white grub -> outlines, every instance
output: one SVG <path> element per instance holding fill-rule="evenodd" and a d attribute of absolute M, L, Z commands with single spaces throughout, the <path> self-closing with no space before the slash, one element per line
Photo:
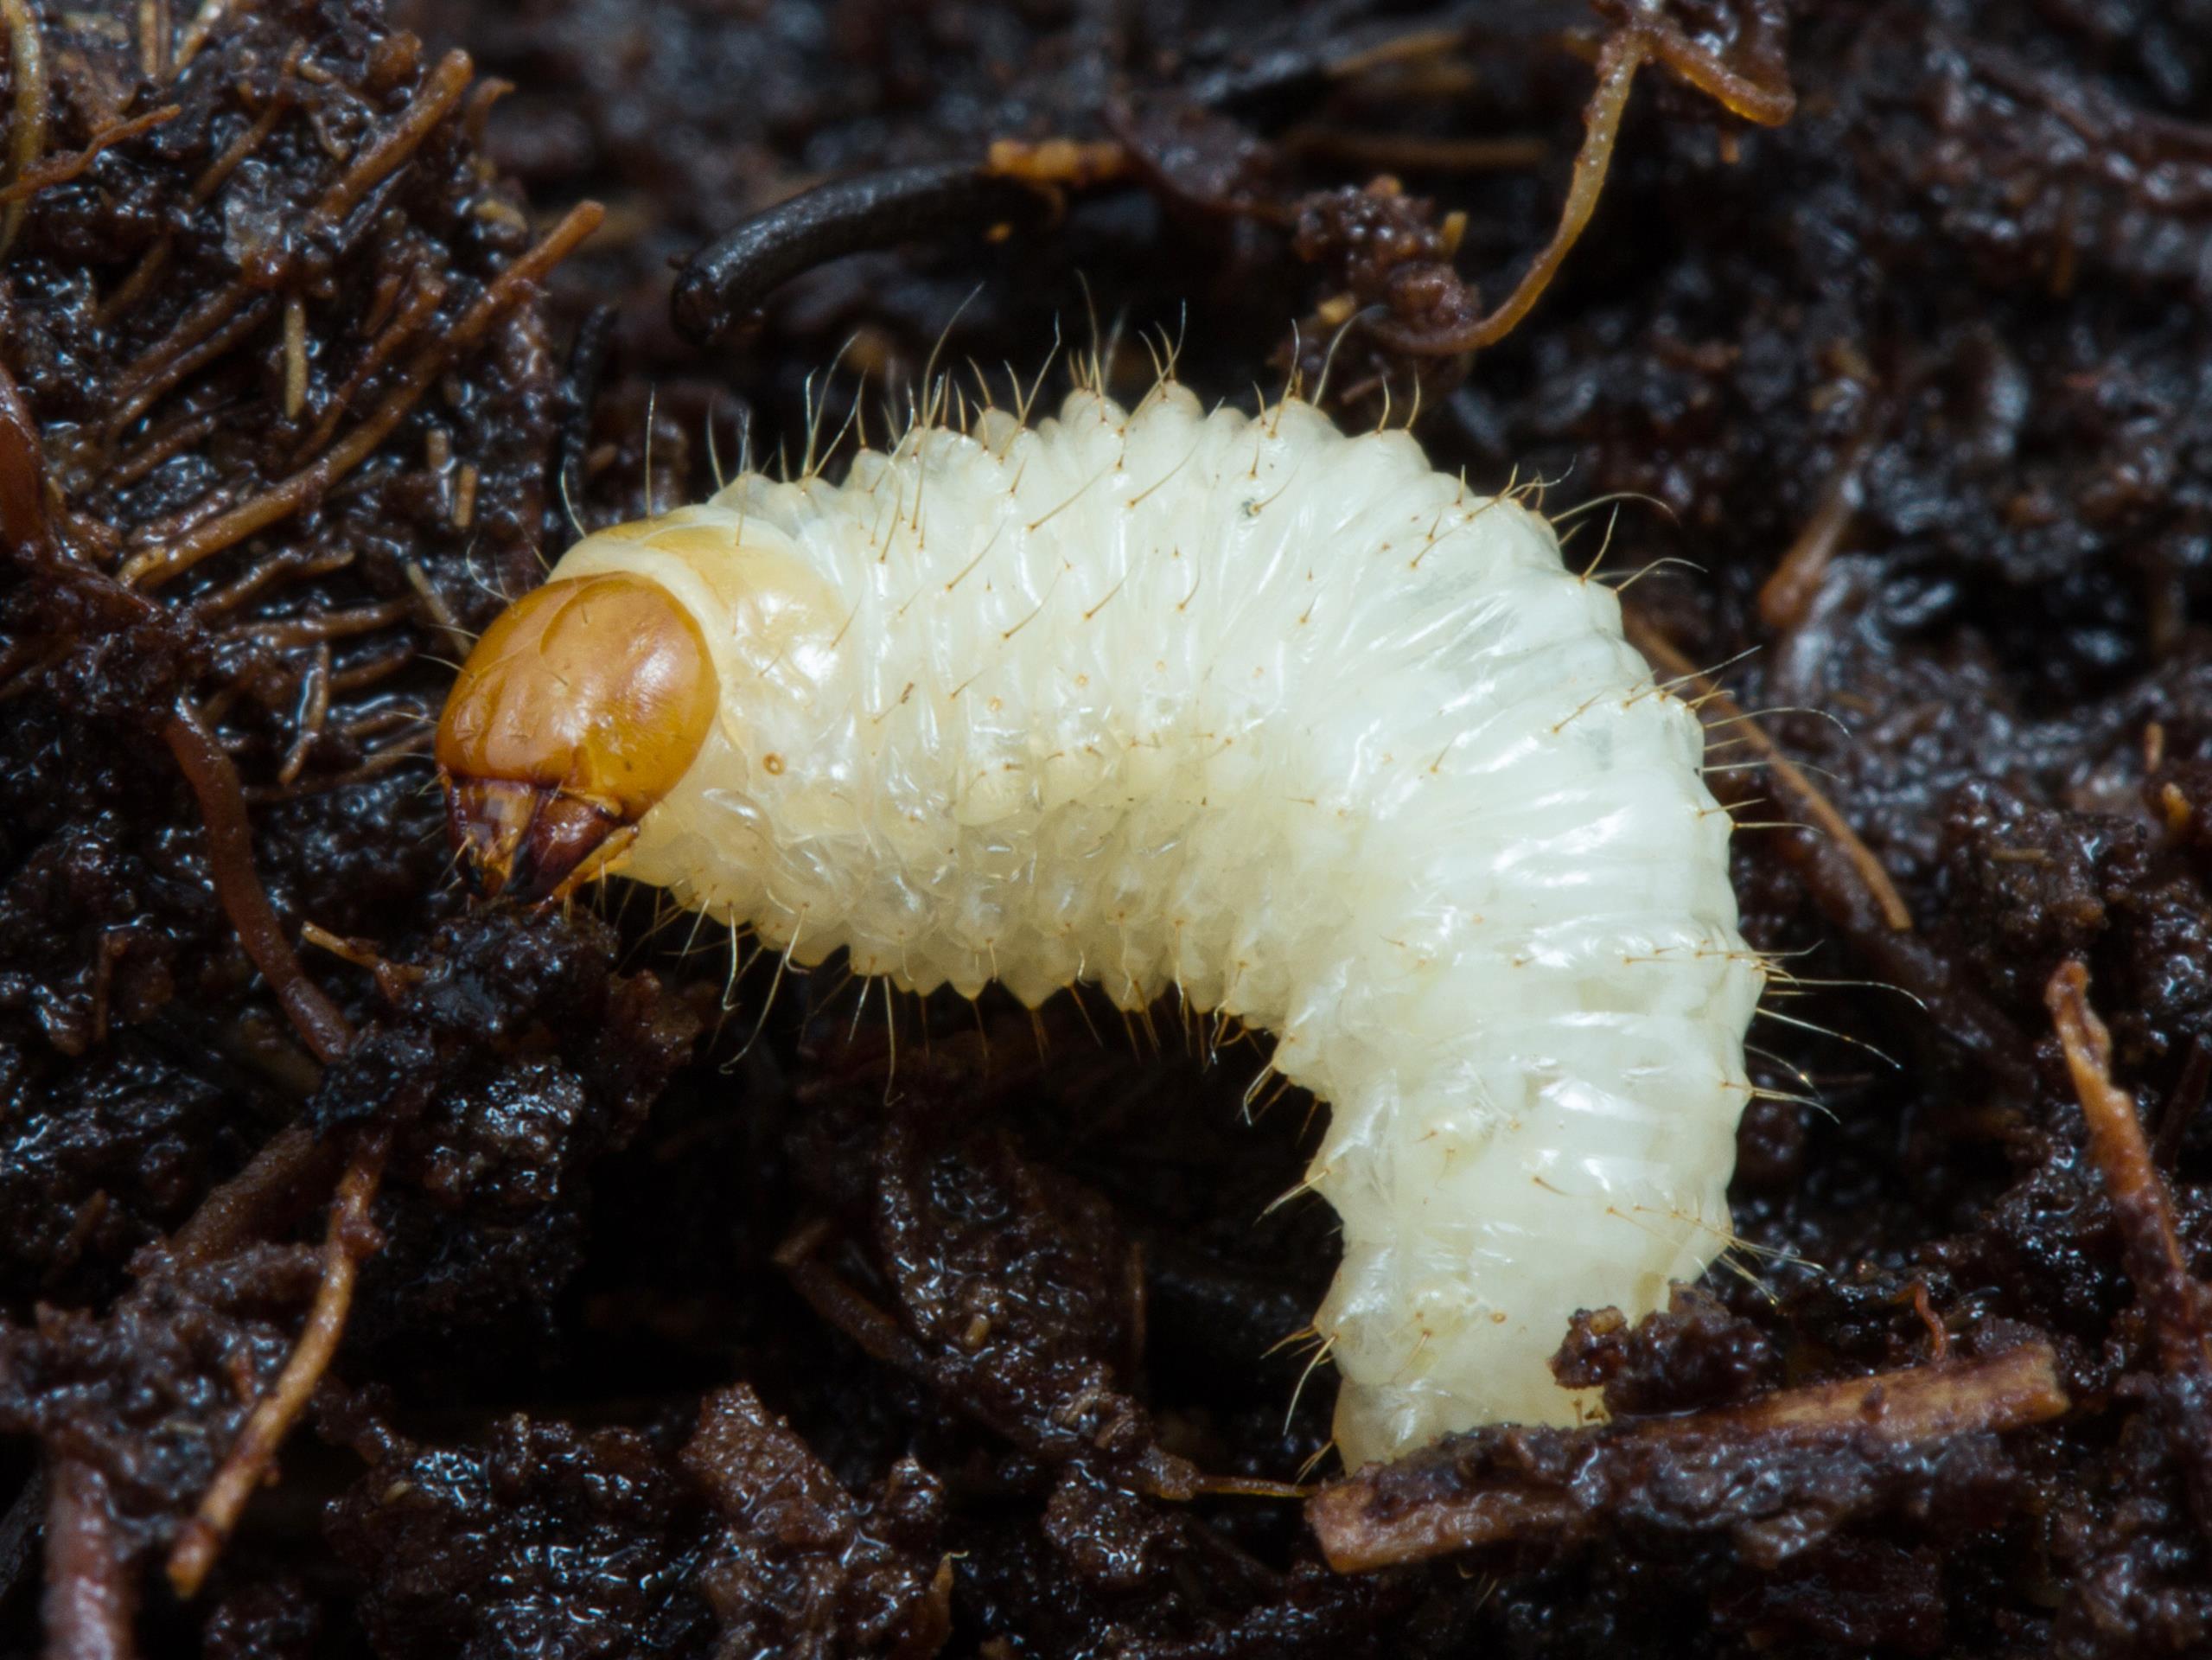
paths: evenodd
<path fill-rule="evenodd" d="M 1274 1034 L 1274 1069 L 1329 1104 L 1329 1128 L 1305 1178 L 1342 1219 L 1343 1266 L 1314 1325 L 1342 1377 L 1335 1432 L 1348 1466 L 1393 1455 L 1488 1421 L 1575 1423 L 1597 1407 L 1557 1384 L 1546 1364 L 1574 1310 L 1615 1305 L 1635 1318 L 1705 1267 L 1731 1237 L 1724 1191 L 1748 1086 L 1742 1042 L 1765 974 L 1740 937 L 1726 860 L 1730 824 L 1703 784 L 1700 724 L 1623 640 L 1614 593 L 1565 570 L 1546 520 L 1436 471 L 1401 431 L 1349 437 L 1295 398 L 1248 418 L 1164 382 L 1131 412 L 1085 390 L 1035 429 L 991 410 L 962 431 L 921 423 L 889 453 L 860 453 L 843 485 L 744 475 L 704 504 L 590 536 L 562 559 L 557 578 L 623 571 L 662 584 L 702 624 L 721 680 L 721 719 L 679 787 L 644 817 L 624 872 L 812 965 L 843 948 L 855 970 L 915 991 L 1002 983 L 1031 1006 L 1082 980 L 1132 1011 L 1165 995 Z"/>

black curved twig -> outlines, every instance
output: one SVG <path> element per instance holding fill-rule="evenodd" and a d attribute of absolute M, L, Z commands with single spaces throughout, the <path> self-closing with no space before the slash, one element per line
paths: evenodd
<path fill-rule="evenodd" d="M 679 334 L 704 348 L 731 340 L 761 302 L 779 285 L 828 260 L 920 237 L 940 237 L 949 230 L 974 229 L 1046 214 L 1049 203 L 1037 189 L 964 162 L 894 169 L 826 183 L 745 220 L 699 251 L 686 263 L 675 283 L 670 314 Z"/>
<path fill-rule="evenodd" d="M 762 300 L 783 284 L 832 259 L 915 239 L 1047 216 L 1059 206 L 1054 181 L 1026 182 L 990 170 L 981 162 L 956 162 L 889 169 L 825 183 L 743 221 L 693 254 L 679 271 L 671 299 L 671 316 L 679 334 L 702 348 L 725 344 L 736 336 Z M 1310 16 L 1258 41 L 1244 42 L 1235 65 L 1182 86 L 1179 95 L 1200 107 L 1215 108 L 1335 72 L 1396 42 L 1463 29 L 1486 15 L 1485 3 L 1459 0 L 1423 14 L 1378 21 L 1367 18 L 1378 0 L 1338 0 L 1318 34 Z"/>

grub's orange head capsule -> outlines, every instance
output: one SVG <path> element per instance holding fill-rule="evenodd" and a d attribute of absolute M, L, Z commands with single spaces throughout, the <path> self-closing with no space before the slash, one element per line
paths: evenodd
<path fill-rule="evenodd" d="M 716 715 L 720 689 L 706 643 L 694 618 L 663 587 L 642 578 L 610 574 L 551 581 L 504 611 L 482 635 L 455 683 L 438 728 L 435 754 L 447 792 L 449 829 L 469 871 L 486 892 L 545 897 L 604 865 L 640 818 L 678 783 L 698 755 Z"/>

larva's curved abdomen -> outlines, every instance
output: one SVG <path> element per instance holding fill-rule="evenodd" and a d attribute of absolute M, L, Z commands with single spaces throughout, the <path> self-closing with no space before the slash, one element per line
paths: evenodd
<path fill-rule="evenodd" d="M 717 659 L 721 717 L 680 785 L 643 819 L 624 869 L 811 963 L 843 947 L 858 971 L 972 993 L 994 978 L 1033 1003 L 1081 978 L 1132 1008 L 1169 992 L 1276 1034 L 1275 1068 L 1331 1105 L 1331 1127 L 1308 1178 L 1343 1219 L 1344 1266 L 1316 1322 L 1344 1378 L 1336 1429 L 1348 1464 L 1392 1454 L 1477 1421 L 1572 1421 L 1579 1406 L 1546 1367 L 1573 1310 L 1610 1304 L 1638 1315 L 1703 1268 L 1729 1236 L 1724 1191 L 1747 1088 L 1741 1045 L 1763 975 L 1737 935 L 1723 815 L 1700 782 L 1701 729 L 1622 641 L 1615 596 L 1565 571 L 1545 520 L 1435 472 L 1402 433 L 1348 438 L 1300 402 L 1245 418 L 1163 386 L 1131 413 L 1086 393 L 1034 431 L 994 412 L 965 435 L 929 426 L 855 463 L 844 486 L 744 476 L 707 504 L 590 537 L 555 575 L 622 571 L 664 584 L 697 619 Z"/>

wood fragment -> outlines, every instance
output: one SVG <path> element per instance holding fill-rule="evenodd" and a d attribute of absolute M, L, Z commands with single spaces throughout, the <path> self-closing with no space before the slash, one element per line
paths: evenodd
<path fill-rule="evenodd" d="M 1635 0 L 1622 10 L 1629 20 L 1628 26 L 1644 35 L 1649 53 L 1692 87 L 1709 97 L 1741 119 L 1772 128 L 1787 123 L 1794 116 L 1797 102 L 1786 74 L 1785 41 L 1759 28 L 1756 11 L 1746 15 L 1754 26 L 1750 37 L 1739 43 L 1756 67 L 1749 73 L 1729 64 L 1712 50 L 1699 45 L 1682 32 L 1679 23 L 1655 7 Z"/>
<path fill-rule="evenodd" d="M 1393 1465 L 1373 1465 L 1323 1489 L 1307 1504 L 1307 1516 L 1333 1569 L 1355 1574 L 1490 1546 L 1550 1542 L 1572 1535 L 1604 1510 L 1616 1470 L 1631 1483 L 1671 1457 L 1692 1454 L 1710 1490 L 1757 1505 L 1762 1475 L 1770 1476 L 1776 1456 L 1807 1455 L 1823 1464 L 1844 1450 L 1871 1457 L 1971 1433 L 2004 1433 L 2055 1418 L 2070 1407 L 2049 1345 L 2032 1343 L 1985 1360 L 1927 1365 L 1779 1392 L 1748 1404 L 1691 1414 L 1570 1431 L 1488 1432 L 1488 1436 L 1542 1436 L 1567 1450 L 1559 1463 L 1568 1479 L 1546 1481 L 1507 1471 L 1466 1475 L 1455 1466 L 1453 1441 Z M 1741 1503 L 1717 1510 L 1710 1526 L 1740 1527 L 1747 1514 Z"/>
<path fill-rule="evenodd" d="M 1597 85 L 1584 113 L 1585 138 L 1574 160 L 1568 194 L 1552 237 L 1503 302 L 1488 315 L 1457 329 L 1436 333 L 1386 321 L 1374 324 L 1370 331 L 1384 346 L 1423 355 L 1450 355 L 1478 349 L 1502 339 L 1532 310 L 1586 228 L 1602 195 L 1621 122 L 1637 71 L 1649 53 L 1639 32 L 1628 29 L 1610 36 L 1600 56 Z"/>
<path fill-rule="evenodd" d="M 332 677 L 333 697 L 352 693 L 392 677 L 415 660 L 418 654 L 416 641 L 407 636 L 390 639 L 378 649 L 358 657 L 340 667 Z"/>
<path fill-rule="evenodd" d="M 1134 166 L 1130 154 L 1121 144 L 1110 140 L 1081 141 L 1059 137 L 1032 142 L 1006 137 L 991 142 L 980 170 L 987 176 L 1014 180 L 1042 189 L 1086 189 L 1128 176 Z"/>
<path fill-rule="evenodd" d="M 194 447 L 221 425 L 230 412 L 227 408 L 215 408 L 173 421 L 164 429 L 150 437 L 141 449 L 121 461 L 110 472 L 105 482 L 108 489 L 116 490 L 134 482 L 177 455 Z"/>
<path fill-rule="evenodd" d="M 356 557 L 350 548 L 329 549 L 316 553 L 296 546 L 285 546 L 272 552 L 229 583 L 204 591 L 190 602 L 188 608 L 197 619 L 207 623 L 237 609 L 280 577 L 303 582 L 347 567 Z"/>
<path fill-rule="evenodd" d="M 322 1280 L 302 1333 L 273 1389 L 259 1401 L 171 1552 L 166 1573 L 178 1596 L 188 1599 L 196 1594 L 235 1526 L 249 1497 L 267 1476 L 284 1440 L 309 1403 L 343 1335 L 359 1266 L 382 1246 L 368 1212 L 380 1182 L 388 1150 L 388 1132 L 379 1129 L 367 1135 L 349 1162 L 331 1208 L 325 1241 Z"/>
<path fill-rule="evenodd" d="M 2209 1090 L 2212 1090 L 2212 1044 L 2197 1036 L 2191 1038 L 2180 1074 L 2158 1116 L 2152 1143 L 2153 1163 L 2163 1172 L 2171 1172 L 2179 1156 L 2188 1129 L 2203 1108 Z"/>
<path fill-rule="evenodd" d="M 1428 72 L 1441 61 L 1450 61 L 1466 44 L 1465 31 L 1460 28 L 1416 27 L 1401 35 L 1387 35 L 1378 42 L 1331 55 L 1323 67 L 1328 79 L 1341 81 L 1363 77 L 1386 67 L 1407 67 Z"/>
<path fill-rule="evenodd" d="M 488 124 L 494 107 L 497 103 L 517 90 L 514 82 L 493 75 L 480 81 L 471 93 L 462 116 L 462 122 L 472 148 L 481 151 L 486 148 Z"/>
<path fill-rule="evenodd" d="M 1653 1427 L 1661 1439 L 1680 1439 L 1714 1427 L 1748 1435 L 1849 1427 L 1899 1445 L 1941 1439 L 1974 1431 L 2013 1429 L 2057 1416 L 2071 1405 L 2057 1376 L 2055 1354 L 2046 1344 L 2030 1343 L 1993 1357 L 1958 1366 L 1928 1365 L 1791 1389 L 1711 1414 L 1714 1423 L 1702 1426 L 1694 1420 L 1664 1419 Z"/>
<path fill-rule="evenodd" d="M 435 725 L 438 712 L 411 699 L 403 699 L 364 710 L 343 720 L 335 729 L 339 735 L 349 740 L 357 741 L 403 727 L 428 727 Z"/>
<path fill-rule="evenodd" d="M 290 784 L 250 787 L 243 792 L 250 806 L 333 793 L 383 775 L 405 762 L 428 754 L 435 733 L 427 725 L 407 737 L 370 751 L 360 764 L 339 773 L 309 775 Z M 339 689 L 339 679 L 334 678 L 334 690 Z"/>
<path fill-rule="evenodd" d="M 794 1229 L 774 1249 L 772 1260 L 816 1313 L 878 1362 L 915 1377 L 928 1376 L 928 1357 L 917 1341 L 892 1317 L 819 1259 L 819 1248 L 835 1235 L 835 1224 L 827 1218 L 818 1218 Z"/>
<path fill-rule="evenodd" d="M 411 559 L 403 561 L 402 571 L 418 597 L 422 624 L 442 635 L 442 644 L 456 662 L 466 661 L 475 638 L 465 629 L 419 563 Z"/>

